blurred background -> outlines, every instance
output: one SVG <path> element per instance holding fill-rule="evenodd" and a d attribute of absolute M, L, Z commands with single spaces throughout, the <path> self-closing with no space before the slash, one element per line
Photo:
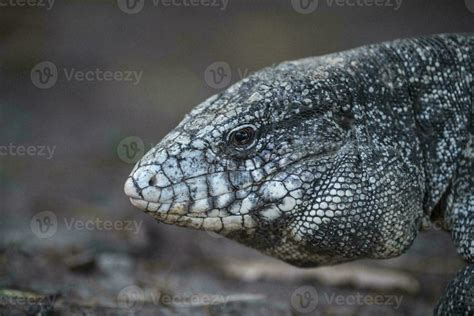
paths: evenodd
<path fill-rule="evenodd" d="M 297 269 L 213 234 L 159 224 L 131 205 L 123 193 L 123 184 L 135 161 L 172 129 L 190 109 L 205 99 L 255 71 L 278 62 L 334 52 L 381 41 L 437 33 L 474 31 L 474 0 L 376 0 L 297 0 L 289 1 L 185 0 L 85 1 L 9 0 L 0 3 L 0 297 L 0 315 L 42 314 L 47 315 L 89 314 L 129 315 L 429 315 L 447 283 L 462 265 L 447 234 L 436 225 L 420 235 L 406 255 L 390 260 L 366 260 L 322 269 Z"/>

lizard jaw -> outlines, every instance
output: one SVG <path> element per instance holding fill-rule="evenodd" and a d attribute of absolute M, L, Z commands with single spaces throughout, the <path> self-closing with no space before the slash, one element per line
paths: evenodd
<path fill-rule="evenodd" d="M 203 202 L 200 208 L 189 208 L 190 201 L 180 202 L 171 202 L 173 200 L 152 202 L 142 198 L 139 191 L 130 177 L 125 184 L 124 191 L 129 196 L 131 204 L 151 215 L 158 221 L 167 224 L 199 229 L 218 233 L 224 235 L 237 231 L 246 231 L 250 233 L 258 224 L 250 214 L 233 214 L 227 211 L 226 208 L 220 209 L 213 209 L 209 208 L 210 203 L 209 198 L 205 198 L 191 201 L 195 205 L 200 205 L 195 203 Z M 224 193 L 213 198 L 218 198 L 229 193 Z"/>
<path fill-rule="evenodd" d="M 188 213 L 180 214 L 180 209 L 176 208 L 171 208 L 171 204 L 165 205 L 170 211 L 163 212 L 153 210 L 164 206 L 162 205 L 157 203 L 149 202 L 140 199 L 130 198 L 131 203 L 136 207 L 142 209 L 147 213 L 151 215 L 158 221 L 167 224 L 174 225 L 219 233 L 225 235 L 232 232 L 245 230 L 249 232 L 257 227 L 257 223 L 249 214 L 241 215 L 211 216 L 207 212 L 196 213 Z"/>

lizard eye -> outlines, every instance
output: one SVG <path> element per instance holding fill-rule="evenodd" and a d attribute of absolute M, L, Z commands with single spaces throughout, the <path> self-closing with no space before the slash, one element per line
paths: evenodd
<path fill-rule="evenodd" d="M 252 125 L 244 125 L 246 126 L 241 126 L 233 130 L 229 133 L 228 139 L 230 143 L 234 146 L 239 149 L 242 149 L 247 148 L 254 143 L 256 132 L 256 128 Z"/>

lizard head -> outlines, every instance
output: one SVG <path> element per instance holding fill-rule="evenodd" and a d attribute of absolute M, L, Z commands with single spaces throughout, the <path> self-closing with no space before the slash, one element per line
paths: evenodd
<path fill-rule="evenodd" d="M 284 64 L 258 72 L 205 101 L 190 112 L 179 125 L 137 163 L 126 182 L 125 191 L 133 205 L 144 210 L 161 222 L 215 232 L 293 264 L 301 266 L 312 266 L 341 262 L 364 257 L 390 256 L 403 250 L 397 244 L 411 242 L 397 239 L 402 233 L 395 225 L 390 219 L 394 211 L 381 204 L 391 202 L 387 197 L 377 202 L 376 190 L 369 189 L 376 179 L 365 170 L 363 148 L 357 146 L 351 100 L 352 91 L 348 88 L 347 77 L 320 69 L 309 68 L 306 61 Z M 394 239 L 395 248 L 390 248 L 390 240 Z M 391 189 L 390 182 L 384 190 Z"/>

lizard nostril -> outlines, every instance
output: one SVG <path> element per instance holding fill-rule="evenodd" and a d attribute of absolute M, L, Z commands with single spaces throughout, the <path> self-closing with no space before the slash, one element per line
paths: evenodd
<path fill-rule="evenodd" d="M 151 186 L 155 186 L 156 182 L 156 177 L 154 176 L 148 181 L 148 185 Z"/>

